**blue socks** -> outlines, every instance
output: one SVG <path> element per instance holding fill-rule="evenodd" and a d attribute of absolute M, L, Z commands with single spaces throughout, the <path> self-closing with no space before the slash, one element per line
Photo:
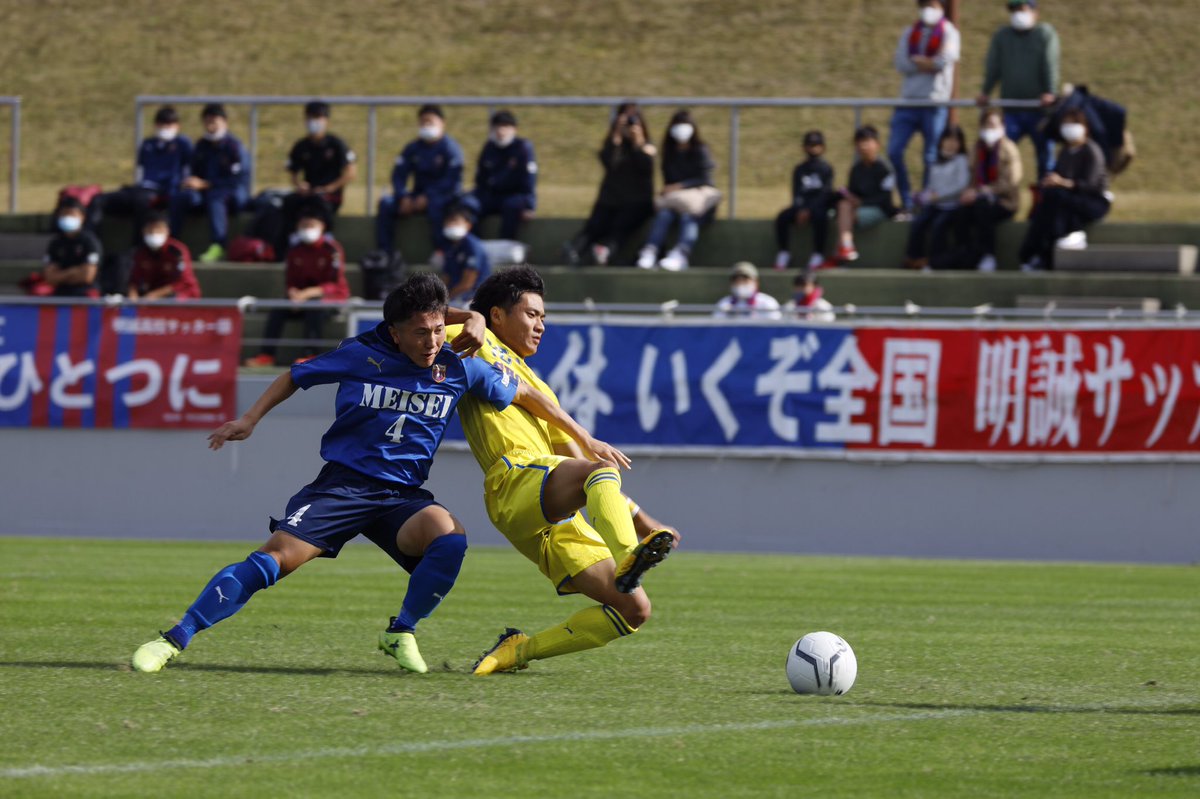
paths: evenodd
<path fill-rule="evenodd" d="M 420 562 L 412 572 L 401 610 L 388 629 L 389 632 L 412 632 L 419 621 L 429 616 L 449 592 L 457 579 L 467 548 L 466 536 L 462 534 L 451 534 L 438 537 L 429 544 Z"/>
<path fill-rule="evenodd" d="M 181 648 L 186 648 L 195 634 L 237 613 L 256 591 L 274 585 L 280 577 L 279 565 L 272 556 L 262 552 L 254 552 L 243 562 L 229 565 L 217 573 L 205 587 L 184 615 L 180 623 L 165 633 L 165 637 Z"/>

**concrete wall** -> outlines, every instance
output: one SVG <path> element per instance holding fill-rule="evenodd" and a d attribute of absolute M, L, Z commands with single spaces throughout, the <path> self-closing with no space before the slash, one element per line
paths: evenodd
<path fill-rule="evenodd" d="M 834 461 L 640 456 L 626 479 L 626 488 L 655 515 L 681 528 L 690 549 L 927 557 L 1049 559 L 1190 563 L 1200 560 L 1200 537 L 1196 533 L 1200 463 L 1058 464 L 880 464 Z M 298 394 L 271 414 L 250 439 L 213 454 L 205 449 L 205 432 L 0 429 L 0 534 L 257 540 L 265 535 L 267 515 L 280 515 L 287 499 L 319 470 L 318 441 L 332 413 L 332 390 L 316 389 Z M 469 453 L 442 449 L 428 487 L 465 522 L 475 544 L 502 545 L 504 540 L 489 526 L 481 505 L 481 474 Z M 265 380 L 243 377 L 240 390 L 243 406 L 258 396 Z"/>

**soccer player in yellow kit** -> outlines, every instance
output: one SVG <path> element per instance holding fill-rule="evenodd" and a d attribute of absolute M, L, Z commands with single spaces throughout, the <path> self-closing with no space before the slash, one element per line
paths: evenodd
<path fill-rule="evenodd" d="M 560 595 L 580 593 L 599 603 L 577 612 L 563 622 L 530 636 L 509 627 L 475 665 L 475 675 L 525 668 L 528 662 L 598 647 L 637 631 L 650 616 L 651 604 L 640 584 L 645 572 L 664 559 L 677 543 L 680 534 L 649 516 L 622 494 L 619 467 L 630 465 L 624 454 L 610 451 L 610 459 L 588 460 L 566 434 L 520 409 L 500 410 L 464 397 L 458 409 L 469 446 L 485 473 L 485 507 L 494 526 L 553 583 Z M 493 274 L 478 287 L 471 308 L 483 315 L 488 327 L 484 345 L 476 355 L 499 366 L 556 400 L 553 393 L 523 360 L 537 351 L 544 328 L 543 280 L 531 267 L 512 267 Z M 585 507 L 592 522 L 590 526 L 578 511 Z"/>

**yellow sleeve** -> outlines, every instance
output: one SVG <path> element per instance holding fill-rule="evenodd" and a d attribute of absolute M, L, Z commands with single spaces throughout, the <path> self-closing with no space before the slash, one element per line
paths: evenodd
<path fill-rule="evenodd" d="M 552 444 L 570 444 L 573 440 L 568 434 L 552 424 L 548 424 L 550 440 Z M 549 396 L 556 405 L 561 405 L 557 397 L 549 387 L 543 383 L 535 388 L 537 388 Z"/>

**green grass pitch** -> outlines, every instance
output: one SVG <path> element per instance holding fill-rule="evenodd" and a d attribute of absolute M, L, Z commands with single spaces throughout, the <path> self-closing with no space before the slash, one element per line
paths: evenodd
<path fill-rule="evenodd" d="M 350 546 L 336 562 L 317 561 L 258 597 L 240 615 L 201 635 L 183 657 L 158 676 L 132 673 L 126 664 L 135 647 L 169 624 L 216 569 L 245 555 L 247 544 L 130 542 L 0 538 L 0 796 L 169 796 L 642 797 L 824 796 L 828 797 L 1200 796 L 1200 576 L 1196 568 L 915 561 L 679 553 L 647 578 L 656 613 L 643 632 L 601 650 L 535 663 L 523 673 L 473 679 L 469 665 L 506 624 L 536 630 L 570 614 L 583 600 L 557 598 L 531 565 L 509 550 L 474 548 L 455 591 L 419 632 L 430 675 L 406 675 L 375 650 L 375 636 L 404 593 L 405 576 L 371 546 Z M 844 698 L 800 697 L 789 690 L 782 665 L 789 646 L 802 632 L 829 628 L 851 641 L 860 662 L 858 683 Z"/>

